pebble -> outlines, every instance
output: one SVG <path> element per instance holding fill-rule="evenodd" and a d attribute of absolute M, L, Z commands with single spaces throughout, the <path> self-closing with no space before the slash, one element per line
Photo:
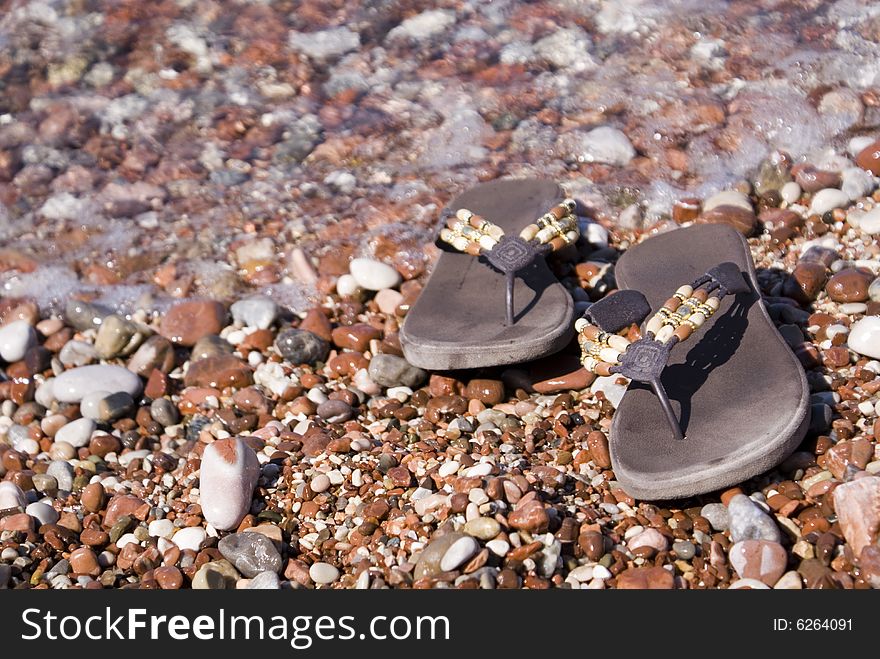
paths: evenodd
<path fill-rule="evenodd" d="M 72 552 L 68 558 L 71 570 L 74 574 L 85 574 L 97 577 L 101 572 L 101 568 L 97 556 L 93 550 L 87 547 L 80 547 Z"/>
<path fill-rule="evenodd" d="M 207 357 L 191 363 L 187 369 L 183 384 L 188 387 L 196 387 L 221 388 L 229 387 L 242 388 L 253 384 L 253 369 L 240 359 L 230 354 Z"/>
<path fill-rule="evenodd" d="M 98 330 L 94 345 L 95 352 L 101 359 L 110 359 L 123 354 L 128 354 L 136 348 L 142 338 L 135 324 L 115 314 L 105 317 Z"/>
<path fill-rule="evenodd" d="M 794 570 L 787 572 L 773 585 L 773 589 L 788 590 L 801 589 L 803 588 L 801 576 Z"/>
<path fill-rule="evenodd" d="M 226 321 L 226 311 L 222 304 L 209 300 L 194 300 L 181 302 L 172 306 L 165 315 L 160 326 L 160 334 L 176 344 L 187 346 L 193 346 L 202 337 L 212 334 L 219 334 Z"/>
<path fill-rule="evenodd" d="M 467 536 L 460 532 L 454 531 L 445 534 L 437 538 L 432 539 L 419 555 L 413 571 L 413 579 L 416 580 L 433 577 L 442 572 L 441 562 L 447 550 L 457 541 Z"/>
<path fill-rule="evenodd" d="M 365 258 L 355 258 L 350 263 L 350 273 L 359 287 L 367 290 L 376 291 L 393 288 L 399 284 L 401 279 L 400 274 L 391 266 L 376 260 Z"/>
<path fill-rule="evenodd" d="M 239 573 L 235 569 L 230 562 L 224 559 L 220 559 L 205 564 L 197 571 L 192 580 L 192 589 L 234 589 L 240 577 Z"/>
<path fill-rule="evenodd" d="M 84 366 L 97 360 L 98 356 L 96 351 L 92 344 L 87 343 L 83 341 L 71 340 L 66 343 L 61 349 L 58 354 L 58 360 L 67 368 Z"/>
<path fill-rule="evenodd" d="M 308 573 L 310 578 L 317 584 L 328 584 L 337 580 L 340 575 L 339 570 L 334 566 L 324 562 L 316 562 L 310 566 Z"/>
<path fill-rule="evenodd" d="M 880 532 L 880 477 L 870 476 L 839 485 L 833 490 L 834 507 L 843 533 L 855 556 L 859 555 L 864 547 L 876 543 Z"/>
<path fill-rule="evenodd" d="M 18 485 L 10 481 L 0 481 L 0 510 L 4 510 L 14 508 L 23 508 L 27 505 L 24 493 Z"/>
<path fill-rule="evenodd" d="M 175 357 L 173 344 L 163 336 L 153 335 L 144 342 L 131 357 L 128 363 L 128 369 L 144 377 L 149 377 L 155 368 L 164 374 L 171 371 L 175 362 Z"/>
<path fill-rule="evenodd" d="M 282 568 L 282 558 L 271 539 L 257 532 L 243 532 L 232 534 L 222 538 L 218 544 L 218 548 L 222 555 L 234 565 L 238 571 L 247 577 L 255 577 L 261 573 L 267 571 L 278 574 Z"/>
<path fill-rule="evenodd" d="M 150 414 L 152 419 L 164 427 L 172 426 L 178 423 L 180 417 L 178 409 L 168 398 L 159 398 L 152 401 L 150 405 Z"/>
<path fill-rule="evenodd" d="M 54 438 L 56 442 L 66 442 L 75 448 L 79 448 L 88 445 L 90 439 L 97 426 L 94 420 L 90 418 L 81 418 L 68 423 L 58 430 Z"/>
<path fill-rule="evenodd" d="M 480 549 L 480 547 L 476 540 L 469 536 L 463 536 L 451 544 L 442 557 L 440 563 L 440 569 L 445 572 L 454 570 L 464 563 L 472 558 Z"/>
<path fill-rule="evenodd" d="M 826 291 L 832 300 L 839 303 L 862 302 L 868 299 L 868 290 L 872 277 L 861 270 L 850 268 L 845 268 L 832 275 L 826 285 Z"/>
<path fill-rule="evenodd" d="M 754 231 L 757 225 L 757 218 L 755 214 L 752 210 L 747 210 L 735 205 L 721 205 L 715 207 L 710 210 L 704 210 L 697 220 L 697 223 L 704 224 L 725 224 L 731 226 L 744 236 L 750 236 Z"/>
<path fill-rule="evenodd" d="M 74 468 L 65 460 L 61 460 L 55 459 L 50 462 L 45 473 L 55 478 L 58 485 L 58 490 L 64 492 L 69 492 L 73 490 L 74 474 Z"/>
<path fill-rule="evenodd" d="M 850 349 L 864 356 L 876 359 L 880 359 L 880 316 L 865 316 L 851 325 L 847 343 Z"/>
<path fill-rule="evenodd" d="M 427 378 L 427 372 L 408 363 L 404 358 L 389 354 L 382 353 L 373 356 L 370 362 L 368 370 L 371 380 L 380 386 L 387 387 L 407 386 L 414 389 L 421 385 Z"/>
<path fill-rule="evenodd" d="M 85 417 L 100 422 L 108 422 L 125 416 L 135 406 L 133 397 L 125 392 L 110 393 L 96 391 L 88 394 L 83 397 L 80 403 L 81 414 Z"/>
<path fill-rule="evenodd" d="M 247 589 L 254 590 L 277 590 L 281 588 L 279 577 L 274 571 L 266 571 L 260 573 L 253 577 L 247 587 Z"/>
<path fill-rule="evenodd" d="M 728 503 L 728 509 L 730 532 L 731 539 L 735 542 L 750 540 L 766 540 L 774 542 L 781 542 L 781 534 L 777 525 L 755 502 L 743 494 L 736 494 Z"/>
<path fill-rule="evenodd" d="M 397 308 L 403 303 L 404 299 L 403 295 L 397 291 L 389 288 L 385 288 L 377 292 L 374 299 L 380 311 L 385 314 L 392 317 L 396 314 Z"/>
<path fill-rule="evenodd" d="M 630 550 L 634 550 L 641 547 L 649 547 L 659 552 L 668 550 L 668 541 L 666 537 L 656 529 L 648 528 L 643 531 L 631 539 L 628 543 Z"/>
<path fill-rule="evenodd" d="M 274 346 L 284 359 L 294 365 L 307 364 L 312 365 L 319 361 L 326 359 L 329 349 L 329 343 L 311 332 L 306 330 L 294 329 L 287 329 L 278 334 Z"/>
<path fill-rule="evenodd" d="M 573 133 L 570 137 L 564 136 L 560 140 L 570 159 L 579 162 L 594 163 L 603 163 L 621 167 L 627 165 L 636 155 L 636 151 L 628 137 L 619 129 L 608 126 L 601 126 L 585 132 L 579 131 Z"/>
<path fill-rule="evenodd" d="M 152 520 L 148 526 L 148 532 L 150 537 L 157 537 L 170 538 L 174 534 L 175 528 L 173 521 L 166 518 L 164 519 Z"/>
<path fill-rule="evenodd" d="M 260 474 L 259 462 L 254 451 L 238 438 L 229 438 L 215 441 L 206 448 L 202 458 L 200 474 L 200 502 L 205 520 L 218 529 L 231 529 L 237 527 L 250 509 L 253 492 Z"/>
<path fill-rule="evenodd" d="M 96 391 L 104 391 L 112 393 L 124 392 L 134 397 L 141 393 L 142 385 L 140 378 L 134 373 L 120 366 L 100 364 L 78 367 L 64 372 L 53 380 L 52 393 L 57 400 L 63 402 L 80 402 L 86 395 Z"/>
<path fill-rule="evenodd" d="M 783 185 L 780 191 L 781 198 L 790 205 L 798 201 L 801 196 L 802 192 L 800 185 L 797 182 L 791 181 Z"/>
<path fill-rule="evenodd" d="M 37 337 L 34 329 L 26 320 L 18 320 L 1 327 L 0 328 L 0 358 L 7 362 L 15 362 L 23 359 L 28 350 L 32 347 L 37 344 Z"/>
<path fill-rule="evenodd" d="M 769 586 L 775 585 L 784 573 L 787 562 L 787 553 L 780 543 L 764 540 L 745 540 L 734 544 L 730 549 L 729 556 L 730 563 L 739 575 L 745 579 L 757 579 Z"/>
<path fill-rule="evenodd" d="M 154 578 L 162 590 L 176 590 L 181 588 L 184 580 L 182 574 L 178 568 L 174 566 L 161 566 L 153 570 L 153 574 Z"/>
<path fill-rule="evenodd" d="M 693 558 L 696 551 L 696 547 L 692 542 L 685 540 L 678 540 L 673 543 L 673 550 L 678 558 L 682 560 L 689 560 Z"/>
<path fill-rule="evenodd" d="M 870 195 L 876 186 L 872 177 L 870 174 L 858 167 L 850 167 L 845 169 L 841 173 L 841 189 L 851 201 L 855 201 L 862 197 Z"/>
<path fill-rule="evenodd" d="M 500 533 L 501 527 L 498 521 L 489 517 L 478 517 L 468 521 L 464 526 L 463 531 L 469 535 L 484 541 L 488 541 L 494 538 Z"/>
<path fill-rule="evenodd" d="M 207 538 L 207 534 L 204 528 L 198 526 L 194 527 L 186 527 L 181 529 L 174 533 L 171 539 L 181 550 L 190 550 L 197 552 L 202 548 Z"/>
<path fill-rule="evenodd" d="M 618 407 L 627 389 L 627 385 L 616 383 L 620 376 L 613 375 L 611 376 L 601 376 L 596 378 L 590 386 L 590 391 L 594 394 L 601 391 L 615 409 Z"/>
<path fill-rule="evenodd" d="M 732 206 L 740 208 L 744 210 L 753 212 L 753 206 L 747 195 L 735 190 L 723 190 L 709 197 L 703 204 L 703 212 L 710 211 L 721 206 Z"/>
<path fill-rule="evenodd" d="M 93 304 L 78 300 L 71 299 L 67 303 L 65 309 L 65 317 L 72 326 L 81 331 L 92 329 L 99 327 L 104 318 L 113 312 L 102 305 Z"/>
<path fill-rule="evenodd" d="M 320 474 L 311 480 L 309 485 L 313 492 L 317 493 L 321 493 L 327 490 L 331 485 L 329 477 L 325 474 Z"/>
<path fill-rule="evenodd" d="M 826 188 L 816 192 L 812 199 L 810 209 L 810 213 L 822 216 L 826 213 L 837 208 L 840 208 L 848 205 L 850 201 L 848 195 L 841 190 L 836 188 Z"/>
<path fill-rule="evenodd" d="M 337 293 L 341 298 L 351 297 L 358 293 L 361 289 L 356 280 L 351 274 L 344 274 L 337 279 L 336 286 Z"/>
<path fill-rule="evenodd" d="M 237 301 L 231 305 L 230 310 L 233 320 L 237 323 L 247 327 L 254 327 L 258 329 L 268 329 L 273 325 L 278 315 L 278 305 L 271 299 L 264 296 L 256 296 Z"/>
<path fill-rule="evenodd" d="M 858 166 L 870 172 L 875 176 L 880 176 L 880 140 L 876 140 L 862 149 L 856 156 L 855 161 Z"/>

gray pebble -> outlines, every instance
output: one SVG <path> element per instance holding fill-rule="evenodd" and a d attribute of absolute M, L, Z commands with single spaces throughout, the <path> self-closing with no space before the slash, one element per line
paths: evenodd
<path fill-rule="evenodd" d="M 215 356 L 230 354 L 233 352 L 233 347 L 224 339 L 216 335 L 211 334 L 202 337 L 194 344 L 190 357 L 190 361 L 193 362 Z"/>
<path fill-rule="evenodd" d="M 704 506 L 700 512 L 701 516 L 708 520 L 713 530 L 718 531 L 726 531 L 729 527 L 729 516 L 727 507 L 720 503 L 711 503 Z"/>
<path fill-rule="evenodd" d="M 150 408 L 150 412 L 152 419 L 164 427 L 173 426 L 179 421 L 179 412 L 176 406 L 167 398 L 158 398 L 151 403 Z"/>
<path fill-rule="evenodd" d="M 731 539 L 734 543 L 751 539 L 781 542 L 782 538 L 778 527 L 772 518 L 765 513 L 759 506 L 748 497 L 742 494 L 738 494 L 732 498 L 728 504 L 728 511 L 730 522 L 730 531 Z"/>
<path fill-rule="evenodd" d="M 269 571 L 265 571 L 255 576 L 248 585 L 246 589 L 256 589 L 275 590 L 280 589 L 280 581 L 278 576 L 275 572 Z"/>
<path fill-rule="evenodd" d="M 685 540 L 679 540 L 673 543 L 673 551 L 679 559 L 685 560 L 689 560 L 694 557 L 696 548 L 693 543 Z"/>
<path fill-rule="evenodd" d="M 65 310 L 65 316 L 68 322 L 75 328 L 81 331 L 96 328 L 102 323 L 103 319 L 112 313 L 110 309 L 101 305 L 93 304 L 77 300 L 70 300 L 67 304 Z"/>
<path fill-rule="evenodd" d="M 74 469 L 68 462 L 60 460 L 52 460 L 47 467 L 46 473 L 56 479 L 57 485 L 59 491 L 69 492 L 73 490 Z"/>
<path fill-rule="evenodd" d="M 423 370 L 408 363 L 404 358 L 389 354 L 377 354 L 371 359 L 368 370 L 370 377 L 373 381 L 383 387 L 404 386 L 415 388 L 422 384 L 427 377 L 427 373 Z"/>
<path fill-rule="evenodd" d="M 275 573 L 279 572 L 282 567 L 282 560 L 280 554 L 271 540 L 260 533 L 254 532 L 244 532 L 228 535 L 218 542 L 218 548 L 222 555 L 240 571 L 245 577 L 255 577 L 263 572 L 269 571 Z"/>
<path fill-rule="evenodd" d="M 342 400 L 329 399 L 323 402 L 318 406 L 317 411 L 318 416 L 333 423 L 340 423 L 351 419 L 353 415 L 353 411 L 352 407 Z"/>
<path fill-rule="evenodd" d="M 288 329 L 278 334 L 275 343 L 275 348 L 287 361 L 294 365 L 305 364 L 314 364 L 325 359 L 329 350 L 329 344 L 318 336 L 306 330 Z"/>

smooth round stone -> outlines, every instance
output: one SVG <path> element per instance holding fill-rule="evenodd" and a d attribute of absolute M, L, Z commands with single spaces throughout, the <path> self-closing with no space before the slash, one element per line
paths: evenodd
<path fill-rule="evenodd" d="M 257 296 L 234 302 L 230 308 L 233 319 L 235 322 L 248 327 L 254 327 L 258 329 L 267 329 L 272 326 L 278 315 L 278 308 L 275 302 L 269 298 L 264 296 Z"/>
<path fill-rule="evenodd" d="M 462 530 L 469 535 L 484 541 L 488 541 L 497 536 L 500 532 L 501 528 L 499 522 L 492 518 L 488 517 L 478 517 L 467 522 Z"/>
<path fill-rule="evenodd" d="M 66 442 L 75 448 L 79 448 L 88 445 L 92 434 L 97 427 L 95 421 L 90 418 L 81 418 L 70 422 L 58 430 L 55 436 L 55 442 Z"/>
<path fill-rule="evenodd" d="M 857 302 L 853 303 L 844 303 L 840 305 L 839 309 L 841 313 L 848 315 L 864 314 L 867 310 L 867 305 L 864 303 Z M 844 326 L 836 325 L 832 325 L 825 329 L 827 338 L 832 339 L 833 337 L 833 332 L 830 336 L 827 331 L 835 327 L 839 328 Z M 844 333 L 849 332 L 848 328 L 844 328 Z"/>
<path fill-rule="evenodd" d="M 780 578 L 785 570 L 787 562 L 787 552 L 779 543 L 763 540 L 747 540 L 733 544 L 729 552 L 730 563 L 741 577 L 747 579 L 757 579 L 769 586 L 773 586 Z"/>
<path fill-rule="evenodd" d="M 642 547 L 649 547 L 659 552 L 664 551 L 668 548 L 668 541 L 666 537 L 657 530 L 649 527 L 637 535 L 628 542 L 628 546 L 632 550 Z"/>
<path fill-rule="evenodd" d="M 775 589 L 803 589 L 802 577 L 796 571 L 792 570 L 784 574 L 776 583 L 773 587 Z"/>
<path fill-rule="evenodd" d="M 841 189 L 851 201 L 855 201 L 861 197 L 867 196 L 872 192 L 875 187 L 873 177 L 867 172 L 857 167 L 845 168 L 841 174 Z"/>
<path fill-rule="evenodd" d="M 880 233 L 880 205 L 869 211 L 859 216 L 857 222 L 857 227 L 863 232 L 872 235 Z"/>
<path fill-rule="evenodd" d="M 711 503 L 704 505 L 700 512 L 701 516 L 708 520 L 713 530 L 718 531 L 726 531 L 729 527 L 729 517 L 727 507 L 720 503 Z"/>
<path fill-rule="evenodd" d="M 728 504 L 728 510 L 731 539 L 735 542 L 747 540 L 766 540 L 777 543 L 781 542 L 781 534 L 774 520 L 769 516 L 751 499 L 743 494 L 738 494 L 731 499 Z"/>
<path fill-rule="evenodd" d="M 868 291 L 871 280 L 871 276 L 866 272 L 852 268 L 844 268 L 833 275 L 826 284 L 826 291 L 832 300 L 839 303 L 862 302 L 868 299 L 869 295 Z"/>
<path fill-rule="evenodd" d="M 28 349 L 37 344 L 37 338 L 36 333 L 32 326 L 26 321 L 22 320 L 17 320 L 6 325 L 0 328 L 0 357 L 7 362 L 15 362 L 23 359 Z"/>
<path fill-rule="evenodd" d="M 459 532 L 455 531 L 446 534 L 430 541 L 420 554 L 413 572 L 413 578 L 416 580 L 426 577 L 434 577 L 442 571 L 441 562 L 447 550 L 456 542 L 460 539 L 467 536 Z"/>
<path fill-rule="evenodd" d="M 201 527 L 188 527 L 180 529 L 170 538 L 181 550 L 190 549 L 197 552 L 200 550 L 207 537 L 206 531 Z"/>
<path fill-rule="evenodd" d="M 390 266 L 377 260 L 365 258 L 357 258 L 350 261 L 350 272 L 359 287 L 367 290 L 376 291 L 397 286 L 400 282 L 401 278 L 398 272 Z"/>
<path fill-rule="evenodd" d="M 476 540 L 469 536 L 465 536 L 460 538 L 450 545 L 444 554 L 440 562 L 440 569 L 445 572 L 454 570 L 465 562 L 469 560 L 479 551 L 480 547 Z"/>
<path fill-rule="evenodd" d="M 572 142 L 573 155 L 579 162 L 596 162 L 619 166 L 625 166 L 635 157 L 636 151 L 626 134 L 616 128 L 608 126 L 600 126 L 589 131 L 575 133 L 576 141 Z"/>
<path fill-rule="evenodd" d="M 880 359 L 880 316 L 867 316 L 860 319 L 851 325 L 848 340 L 848 345 L 850 349 L 862 355 L 876 359 Z"/>
<path fill-rule="evenodd" d="M 91 344 L 82 341 L 72 340 L 66 343 L 61 349 L 58 354 L 58 358 L 65 367 L 69 368 L 76 367 L 81 367 L 90 364 L 99 358 L 95 349 Z"/>
<path fill-rule="evenodd" d="M 335 567 L 327 563 L 318 562 L 311 565 L 309 569 L 309 576 L 316 584 L 328 584 L 336 581 L 339 577 L 339 570 Z"/>
<path fill-rule="evenodd" d="M 402 303 L 404 299 L 403 295 L 397 291 L 392 289 L 383 289 L 378 292 L 374 299 L 380 311 L 385 314 L 391 316 L 395 314 L 396 310 Z"/>
<path fill-rule="evenodd" d="M 215 441 L 206 448 L 203 454 L 200 472 L 200 503 L 205 519 L 217 529 L 235 529 L 249 511 L 254 490 L 260 474 L 260 466 L 256 453 L 239 438 L 228 438 Z"/>
<path fill-rule="evenodd" d="M 793 204 L 800 198 L 802 191 L 800 186 L 797 182 L 791 181 L 782 186 L 780 193 L 783 200 L 789 204 Z"/>
<path fill-rule="evenodd" d="M 161 519 L 150 522 L 148 529 L 149 537 L 155 537 L 170 538 L 174 533 L 175 527 L 173 522 L 168 519 Z"/>
<path fill-rule="evenodd" d="M 235 566 L 237 570 L 247 577 L 255 577 L 259 574 L 266 571 L 277 573 L 282 569 L 282 557 L 271 540 L 263 534 L 255 532 L 243 532 L 229 535 L 220 540 L 218 548 L 222 555 Z"/>
<path fill-rule="evenodd" d="M 673 550 L 678 558 L 682 560 L 689 560 L 694 557 L 696 548 L 694 544 L 685 540 L 679 540 L 673 543 Z"/>
<path fill-rule="evenodd" d="M 724 206 L 733 206 L 741 208 L 748 211 L 753 211 L 753 207 L 747 195 L 735 190 L 724 190 L 713 195 L 706 200 L 703 205 L 703 212 L 709 211 L 717 207 Z"/>
<path fill-rule="evenodd" d="M 843 207 L 848 205 L 850 201 L 849 197 L 842 190 L 835 188 L 825 188 L 816 193 L 813 197 L 810 208 L 811 213 L 821 216 L 834 209 Z"/>
<path fill-rule="evenodd" d="M 265 571 L 255 576 L 250 582 L 247 587 L 247 589 L 258 590 L 276 590 L 281 588 L 279 577 L 275 572 L 269 571 Z"/>
<path fill-rule="evenodd" d="M 20 487 L 11 481 L 0 481 L 0 510 L 15 508 L 24 508 L 26 505 L 26 499 L 24 494 Z"/>
<path fill-rule="evenodd" d="M 137 336 L 139 330 L 135 324 L 115 314 L 111 314 L 104 319 L 98 331 L 94 345 L 95 350 L 100 358 L 109 359 L 124 353 L 130 353 L 143 338 Z"/>
<path fill-rule="evenodd" d="M 306 330 L 294 329 L 287 329 L 278 334 L 274 344 L 277 351 L 289 362 L 294 365 L 305 364 L 313 364 L 326 358 L 329 350 L 329 343 L 311 332 Z"/>
<path fill-rule="evenodd" d="M 356 294 L 360 290 L 361 290 L 355 278 L 349 274 L 343 274 L 337 279 L 336 286 L 337 294 L 341 297 L 350 297 Z"/>
<path fill-rule="evenodd" d="M 59 513 L 51 506 L 42 502 L 36 502 L 30 504 L 26 507 L 25 512 L 39 521 L 40 525 L 51 524 L 55 524 L 59 518 Z"/>
<path fill-rule="evenodd" d="M 420 386 L 427 378 L 427 372 L 410 364 L 404 358 L 394 355 L 381 353 L 376 355 L 371 359 L 368 370 L 369 375 L 373 382 L 384 387 L 406 386 L 412 388 Z"/>
<path fill-rule="evenodd" d="M 133 408 L 134 401 L 131 395 L 125 392 L 110 393 L 106 392 L 93 392 L 85 395 L 80 403 L 80 410 L 83 417 L 102 422 L 107 422 L 120 418 Z"/>
<path fill-rule="evenodd" d="M 150 408 L 150 414 L 152 419 L 164 427 L 175 425 L 179 420 L 179 410 L 168 398 L 158 398 L 151 403 Z"/>
<path fill-rule="evenodd" d="M 52 392 L 54 396 L 59 402 L 80 402 L 87 394 L 97 391 L 107 391 L 113 393 L 124 392 L 133 397 L 138 395 L 142 389 L 141 379 L 134 373 L 125 368 L 118 366 L 101 364 L 78 367 L 64 372 L 53 381 Z"/>
<path fill-rule="evenodd" d="M 313 492 L 317 493 L 321 493 L 327 490 L 331 485 L 329 477 L 325 474 L 319 474 L 311 480 L 309 485 Z"/>
<path fill-rule="evenodd" d="M 65 460 L 58 459 L 50 461 L 46 473 L 54 477 L 58 484 L 59 491 L 68 492 L 72 491 L 73 487 L 74 473 L 74 467 Z"/>
<path fill-rule="evenodd" d="M 37 491 L 45 494 L 54 496 L 58 489 L 57 479 L 47 474 L 43 473 L 44 474 L 34 474 L 32 478 L 34 485 L 34 489 Z"/>
<path fill-rule="evenodd" d="M 192 584 L 192 589 L 234 589 L 236 584 L 240 577 L 239 573 L 228 560 L 222 559 L 216 561 L 212 561 L 203 565 L 193 577 Z"/>

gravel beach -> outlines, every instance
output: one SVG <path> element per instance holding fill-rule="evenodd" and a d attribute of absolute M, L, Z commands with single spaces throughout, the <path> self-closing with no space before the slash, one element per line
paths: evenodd
<path fill-rule="evenodd" d="M 386 2 L 215 0 L 0 0 L 0 589 L 609 588 L 880 589 L 880 8 L 868 0 L 776 2 L 602 0 Z M 469 372 L 425 372 L 403 360 L 398 332 L 438 256 L 431 237 L 443 204 L 478 181 L 531 176 L 554 178 L 578 201 L 583 238 L 552 262 L 580 311 L 615 289 L 614 262 L 630 245 L 691 222 L 730 224 L 748 238 L 768 312 L 806 370 L 811 392 L 811 427 L 802 445 L 776 469 L 726 491 L 674 502 L 637 501 L 617 485 L 606 436 L 626 382 L 579 369 L 577 344 L 540 362 Z"/>

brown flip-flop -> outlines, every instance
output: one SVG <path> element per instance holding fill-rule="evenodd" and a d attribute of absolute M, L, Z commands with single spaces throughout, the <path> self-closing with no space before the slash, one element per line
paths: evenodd
<path fill-rule="evenodd" d="M 454 200 L 445 210 L 437 243 L 442 252 L 424 289 L 408 314 L 399 334 L 404 355 L 411 364 L 431 370 L 468 369 L 529 361 L 561 350 L 572 338 L 573 299 L 547 266 L 544 256 L 575 241 L 579 235 L 574 206 L 555 182 L 543 180 L 504 180 L 477 185 Z"/>
<path fill-rule="evenodd" d="M 677 499 L 734 485 L 775 467 L 797 447 L 809 425 L 809 390 L 802 366 L 774 326 L 762 301 L 748 244 L 739 233 L 726 225 L 700 225 L 661 234 L 629 249 L 616 264 L 615 274 L 620 290 L 592 306 L 578 323 L 585 367 L 601 376 L 626 376 L 632 380 L 615 413 L 608 441 L 615 476 L 628 494 L 645 499 Z M 640 339 L 631 343 L 616 333 L 648 316 Z"/>

